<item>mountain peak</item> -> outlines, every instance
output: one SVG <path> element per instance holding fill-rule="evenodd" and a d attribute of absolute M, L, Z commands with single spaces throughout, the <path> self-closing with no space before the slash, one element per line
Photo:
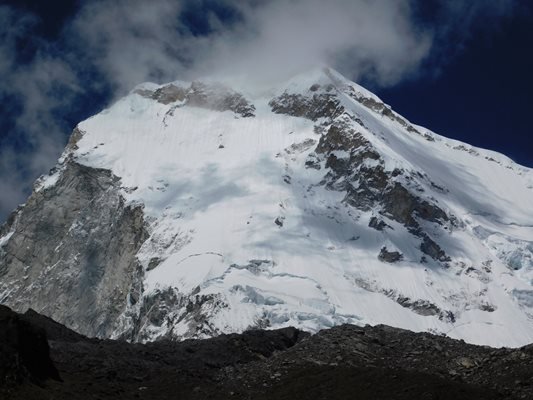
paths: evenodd
<path fill-rule="evenodd" d="M 227 76 L 206 76 L 197 78 L 193 82 L 199 82 L 212 87 L 222 87 L 229 88 L 253 98 L 268 96 L 272 96 L 287 91 L 293 93 L 305 93 L 311 91 L 316 91 L 320 88 L 323 90 L 327 88 L 331 90 L 334 88 L 343 89 L 341 88 L 351 87 L 366 97 L 381 101 L 378 97 L 361 86 L 353 82 L 331 67 L 323 66 L 318 66 L 295 73 L 288 78 L 269 80 L 254 79 L 249 77 Z M 136 86 L 130 93 L 137 93 L 144 90 L 155 91 L 169 85 L 184 88 L 190 86 L 192 82 L 179 80 L 160 85 L 149 82 L 143 83 Z"/>
<path fill-rule="evenodd" d="M 374 96 L 373 94 L 350 80 L 333 68 L 326 66 L 318 66 L 296 74 L 279 86 L 281 87 L 291 85 L 300 85 L 303 90 L 310 88 L 313 84 L 324 85 L 322 86 L 333 85 L 339 88 L 350 86 L 356 86 L 369 94 L 369 96 Z"/>
<path fill-rule="evenodd" d="M 30 307 L 89 335 L 143 341 L 167 337 L 179 339 L 205 337 L 257 327 L 281 328 L 291 325 L 310 331 L 341 324 L 387 324 L 418 331 L 430 331 L 481 344 L 518 346 L 532 341 L 533 219 L 529 210 L 533 200 L 533 173 L 500 155 L 445 138 L 407 121 L 375 96 L 330 68 L 317 68 L 260 90 L 254 86 L 211 78 L 163 85 L 143 84 L 108 109 L 78 125 L 56 169 L 38 182 L 28 202 L 0 232 L 0 301 L 18 309 Z"/>

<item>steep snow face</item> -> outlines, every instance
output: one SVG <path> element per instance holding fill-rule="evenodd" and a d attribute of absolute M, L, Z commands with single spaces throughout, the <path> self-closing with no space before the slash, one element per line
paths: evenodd
<path fill-rule="evenodd" d="M 68 159 L 88 167 L 111 170 L 121 181 L 122 195 L 128 205 L 142 206 L 149 236 L 136 255 L 144 271 L 142 299 L 124 298 L 124 311 L 112 336 L 145 341 L 167 336 L 180 338 L 203 337 L 255 327 L 296 327 L 312 331 L 342 323 L 386 324 L 417 331 L 428 331 L 475 343 L 496 346 L 519 346 L 533 341 L 533 172 L 496 153 L 445 138 L 405 120 L 374 95 L 330 69 L 316 69 L 270 90 L 262 92 L 210 82 L 176 82 L 166 85 L 143 84 L 108 109 L 78 125 L 76 143 L 68 148 L 60 163 Z M 38 190 L 46 190 L 57 183 L 62 167 L 36 185 Z M 0 239 L 0 247 L 10 238 L 6 236 Z"/>

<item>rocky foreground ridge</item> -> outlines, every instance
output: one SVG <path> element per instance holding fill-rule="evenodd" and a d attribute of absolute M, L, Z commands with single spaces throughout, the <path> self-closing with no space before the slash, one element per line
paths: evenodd
<path fill-rule="evenodd" d="M 191 399 L 435 399 L 531 399 L 533 394 L 533 345 L 517 349 L 497 349 L 470 345 L 463 342 L 424 333 L 415 333 L 387 326 L 365 327 L 342 325 L 313 335 L 291 328 L 270 331 L 256 330 L 204 340 L 162 341 L 142 345 L 110 340 L 89 339 L 31 310 L 19 315 L 6 307 L 0 307 L 0 399 L 166 399 L 170 398 Z"/>

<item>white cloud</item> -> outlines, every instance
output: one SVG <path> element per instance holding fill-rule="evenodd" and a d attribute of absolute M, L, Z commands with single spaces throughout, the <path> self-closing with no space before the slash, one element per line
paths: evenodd
<path fill-rule="evenodd" d="M 196 65 L 208 72 L 248 74 L 256 78 L 274 78 L 317 65 L 329 65 L 356 79 L 366 75 L 380 84 L 392 84 L 417 67 L 430 48 L 430 36 L 417 30 L 412 24 L 410 2 L 406 0 L 387 0 L 365 1 L 338 0 L 326 2 L 318 0 L 277 1 L 266 2 L 259 6 L 241 6 L 244 21 L 232 29 L 222 31 L 198 54 Z"/>
<path fill-rule="evenodd" d="M 14 99 L 20 103 L 16 116 L 8 115 L 26 146 L 21 150 L 4 141 L 0 153 L 0 220 L 26 196 L 33 180 L 53 166 L 63 147 L 69 130 L 64 121 L 72 102 L 79 100 L 81 96 L 108 89 L 116 99 L 142 81 L 164 82 L 179 79 L 190 79 L 206 75 L 238 75 L 260 81 L 271 81 L 320 64 L 330 65 L 353 79 L 364 79 L 378 86 L 393 85 L 408 76 L 416 75 L 425 59 L 441 46 L 447 46 L 446 37 L 467 38 L 472 26 L 493 21 L 512 12 L 516 2 L 512 0 L 440 1 L 440 12 L 434 26 L 421 27 L 416 16 L 421 0 L 269 0 L 199 0 L 195 3 L 166 0 L 86 0 L 76 15 L 66 23 L 57 40 L 49 41 L 40 38 L 36 41 L 38 49 L 31 62 L 19 63 L 17 41 L 28 37 L 39 22 L 36 17 L 16 11 L 8 6 L 0 6 L 0 98 Z M 192 5 L 204 12 L 210 28 L 206 34 L 198 36 L 189 31 L 183 21 L 182 11 Z M 237 18 L 230 21 L 219 16 L 216 11 L 224 7 L 232 9 Z"/>
<path fill-rule="evenodd" d="M 88 60 L 101 72 L 113 89 L 122 93 L 131 89 L 134 85 L 147 80 L 173 80 L 181 73 L 182 67 L 179 58 L 187 44 L 183 42 L 180 32 L 181 26 L 179 22 L 180 2 L 165 0 L 144 1 L 140 0 L 118 0 L 116 1 L 90 1 L 80 12 L 68 30 L 71 39 Z"/>
<path fill-rule="evenodd" d="M 0 10 L 1 41 L 0 46 L 0 72 L 2 79 L 0 86 L 0 95 L 3 99 L 4 117 L 10 119 L 10 131 L 2 132 L 4 137 L 0 147 L 0 217 L 4 216 L 27 196 L 33 180 L 52 166 L 64 145 L 65 137 L 64 133 L 65 129 L 60 110 L 68 106 L 69 101 L 80 91 L 76 74 L 66 62 L 47 53 L 45 46 L 37 52 L 30 63 L 20 65 L 17 61 L 17 42 L 26 38 L 30 33 L 37 22 L 36 18 L 3 6 Z M 19 136 L 16 141 L 24 144 L 14 145 L 6 136 L 14 134 Z M 17 113 L 8 116 L 7 113 Z"/>
<path fill-rule="evenodd" d="M 326 2 L 315 0 L 276 0 L 265 2 L 218 2 L 235 9 L 242 17 L 240 21 L 228 26 L 211 12 L 208 17 L 211 27 L 210 35 L 200 37 L 192 35 L 180 21 L 180 2 L 165 0 L 150 1 L 110 1 L 90 2 L 79 14 L 71 28 L 74 37 L 109 81 L 122 93 L 143 80 L 169 81 L 184 76 L 243 74 L 253 79 L 274 79 L 313 66 L 326 64 L 337 68 L 354 78 L 364 75 L 382 85 L 392 84 L 414 70 L 428 53 L 432 39 L 426 32 L 419 32 L 413 24 L 409 0 L 333 0 Z"/>

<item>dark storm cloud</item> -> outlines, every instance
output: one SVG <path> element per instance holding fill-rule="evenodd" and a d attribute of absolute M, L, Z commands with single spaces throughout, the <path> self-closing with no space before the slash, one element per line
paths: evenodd
<path fill-rule="evenodd" d="M 432 25 L 421 23 L 420 2 L 405 0 L 285 0 L 257 1 L 203 0 L 192 3 L 167 0 L 102 0 L 82 2 L 78 11 L 68 20 L 52 40 L 36 36 L 39 18 L 7 6 L 0 6 L 0 74 L 0 97 L 5 105 L 1 117 L 10 131 L 0 143 L 0 220 L 19 202 L 23 201 L 33 180 L 52 166 L 62 150 L 71 124 L 66 117 L 73 108 L 86 107 L 98 95 L 114 100 L 142 81 L 164 82 L 179 79 L 191 79 L 203 75 L 232 76 L 265 83 L 322 63 L 332 66 L 353 79 L 363 79 L 377 86 L 393 85 L 408 76 L 415 76 L 423 62 L 453 34 L 463 38 L 471 27 L 481 21 L 492 21 L 512 11 L 514 1 L 434 1 L 439 12 Z"/>

